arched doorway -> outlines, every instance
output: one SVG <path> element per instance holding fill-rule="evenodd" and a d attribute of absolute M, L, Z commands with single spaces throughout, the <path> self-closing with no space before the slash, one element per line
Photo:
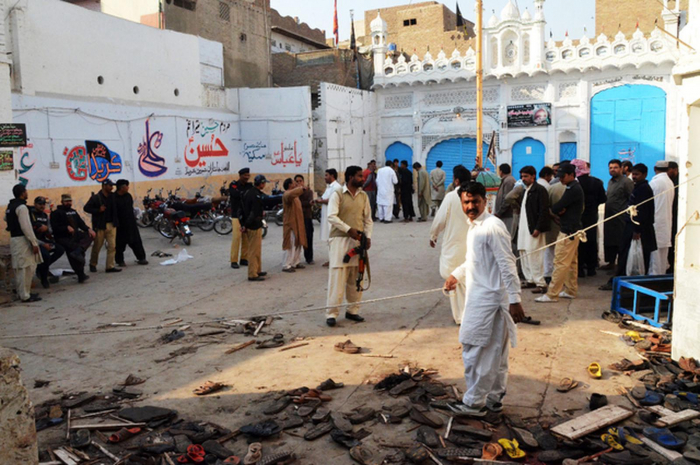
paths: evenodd
<path fill-rule="evenodd" d="M 630 160 L 633 164 L 644 163 L 650 170 L 659 159 L 665 159 L 666 118 L 666 94 L 664 90 L 650 85 L 626 85 L 602 91 L 591 99 L 591 174 L 603 180 L 608 177 L 608 162 L 612 159 Z"/>
<path fill-rule="evenodd" d="M 395 142 L 388 146 L 385 152 L 385 160 L 391 160 L 398 159 L 400 162 L 404 160 L 408 161 L 409 169 L 413 163 L 413 151 L 411 147 L 401 142 Z"/>
<path fill-rule="evenodd" d="M 443 141 L 437 144 L 429 151 L 426 162 L 429 171 L 435 168 L 436 161 L 442 161 L 443 165 L 442 169 L 446 172 L 446 185 L 451 184 L 453 177 L 453 171 L 454 167 L 460 164 L 471 170 L 476 166 L 476 140 L 473 138 L 456 138 Z M 485 164 L 485 168 L 491 171 L 495 172 L 495 168 L 491 162 L 487 160 Z M 483 142 L 483 153 L 485 159 L 488 152 L 489 143 Z"/>
<path fill-rule="evenodd" d="M 512 149 L 512 173 L 515 178 L 519 180 L 519 173 L 522 168 L 529 165 L 534 166 L 538 173 L 541 168 L 545 166 L 545 147 L 543 143 L 533 138 L 527 137 L 515 143 Z"/>

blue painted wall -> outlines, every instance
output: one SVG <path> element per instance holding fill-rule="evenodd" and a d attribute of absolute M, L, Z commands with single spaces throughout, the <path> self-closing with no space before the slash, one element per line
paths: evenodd
<path fill-rule="evenodd" d="M 527 137 L 515 143 L 512 149 L 512 174 L 516 179 L 520 179 L 519 173 L 522 168 L 529 165 L 534 166 L 538 173 L 540 169 L 544 167 L 545 163 L 545 152 L 546 150 L 544 144 L 537 140 Z"/>
<path fill-rule="evenodd" d="M 629 159 L 633 164 L 645 163 L 651 172 L 656 161 L 665 158 L 666 116 L 666 92 L 657 87 L 648 85 L 626 85 L 603 91 L 595 95 L 591 101 L 591 175 L 606 181 L 609 177 L 607 165 L 609 160 L 617 158 L 622 160 Z"/>
<path fill-rule="evenodd" d="M 437 161 L 442 161 L 443 165 L 442 169 L 446 172 L 446 186 L 452 182 L 453 177 L 452 173 L 455 166 L 461 164 L 471 171 L 476 165 L 476 140 L 473 138 L 456 138 L 445 141 L 439 143 L 432 148 L 428 154 L 426 163 L 429 172 L 433 170 Z M 483 154 L 485 158 L 488 152 L 489 143 L 483 143 Z M 491 162 L 487 161 L 485 167 L 495 173 L 495 168 Z"/>
<path fill-rule="evenodd" d="M 560 145 L 560 154 L 559 161 L 568 160 L 574 160 L 577 156 L 577 142 L 561 142 Z"/>

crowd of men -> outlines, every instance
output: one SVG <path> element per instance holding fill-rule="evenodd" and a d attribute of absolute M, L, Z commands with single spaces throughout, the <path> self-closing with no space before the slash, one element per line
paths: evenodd
<path fill-rule="evenodd" d="M 84 211 L 91 215 L 92 228 L 87 225 L 74 208 L 71 194 L 61 194 L 61 204 L 47 213 L 47 198 L 39 196 L 35 198 L 33 206 L 28 206 L 29 192 L 23 184 L 13 186 L 13 197 L 6 211 L 7 229 L 11 235 L 10 245 L 13 269 L 15 274 L 17 295 L 22 302 L 35 302 L 41 300 L 37 293 L 31 293 L 32 281 L 35 273 L 44 288 L 49 288 L 51 283 L 56 283 L 59 277 L 51 273 L 50 266 L 65 254 L 72 269 L 81 284 L 90 278 L 85 272 L 86 252 L 92 246 L 89 268 L 92 273 L 96 272 L 100 252 L 104 244 L 107 251 L 105 271 L 109 273 L 120 272 L 126 265 L 124 255 L 127 245 L 131 248 L 139 265 L 148 265 L 134 214 L 133 198 L 129 192 L 129 180 L 119 179 L 114 192 L 115 183 L 108 179 L 103 182 L 99 192 L 92 195 L 84 207 Z"/>

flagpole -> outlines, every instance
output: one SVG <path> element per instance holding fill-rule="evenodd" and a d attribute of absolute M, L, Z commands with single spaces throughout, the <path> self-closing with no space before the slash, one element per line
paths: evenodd
<path fill-rule="evenodd" d="M 476 145 L 476 168 L 479 169 L 483 166 L 483 48 L 482 30 L 483 10 L 483 5 L 482 0 L 476 0 L 476 133 Z"/>

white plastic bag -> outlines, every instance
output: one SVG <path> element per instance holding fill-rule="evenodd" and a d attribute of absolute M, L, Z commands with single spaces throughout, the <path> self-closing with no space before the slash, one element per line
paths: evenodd
<path fill-rule="evenodd" d="M 631 244 L 627 260 L 626 271 L 627 276 L 645 275 L 645 267 L 643 249 L 641 240 L 633 240 Z"/>
<path fill-rule="evenodd" d="M 188 254 L 186 250 L 187 249 L 181 249 L 177 257 L 173 259 L 169 259 L 162 262 L 160 264 L 165 266 L 172 265 L 179 263 L 181 263 L 190 259 L 194 258 L 194 257 Z"/>

